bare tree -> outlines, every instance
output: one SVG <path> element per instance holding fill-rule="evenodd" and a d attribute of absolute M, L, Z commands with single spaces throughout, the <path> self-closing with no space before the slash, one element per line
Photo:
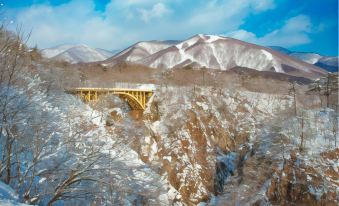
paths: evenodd
<path fill-rule="evenodd" d="M 338 83 L 339 85 L 338 78 L 338 74 L 327 73 L 329 74 L 325 77 L 323 77 L 314 81 L 310 86 L 309 93 L 312 92 L 317 92 L 321 100 L 321 96 L 326 96 L 326 107 L 330 107 L 330 96 L 333 94 L 338 92 Z M 337 107 L 338 104 L 334 105 Z"/>
<path fill-rule="evenodd" d="M 297 83 L 294 82 L 290 83 L 290 87 L 288 91 L 288 93 L 291 97 L 292 95 L 293 101 L 294 114 L 296 117 L 297 113 L 297 97 L 296 84 Z"/>
<path fill-rule="evenodd" d="M 304 113 L 302 110 L 301 115 L 299 118 L 300 120 L 300 132 L 301 130 L 300 137 L 301 142 L 300 140 L 300 142 L 299 151 L 303 151 L 304 145 L 304 141 L 305 137 L 304 134 L 305 136 L 304 130 L 305 124 L 304 120 L 305 121 Z"/>
<path fill-rule="evenodd" d="M 327 77 L 326 78 L 325 85 L 326 85 L 324 94 L 325 94 L 326 97 L 327 107 L 330 107 L 330 103 L 329 99 L 330 95 L 334 92 L 338 92 L 338 76 L 339 75 L 335 74 L 328 73 Z"/>
<path fill-rule="evenodd" d="M 17 137 L 16 134 L 17 128 L 15 124 L 17 120 L 16 118 L 21 111 L 25 109 L 28 103 L 23 103 L 22 99 L 19 93 L 15 92 L 15 88 L 20 84 L 19 77 L 23 73 L 22 69 L 25 64 L 26 59 L 26 50 L 23 44 L 23 36 L 19 27 L 18 30 L 18 36 L 8 32 L 3 28 L 0 28 L 0 55 L 1 65 L 0 72 L 0 140 L 4 142 L 2 149 L 2 157 L 0 166 L 0 176 L 4 178 L 5 183 L 9 184 L 11 180 L 11 175 L 13 152 L 13 145 Z M 5 175 L 2 174 L 5 170 Z M 14 108 L 13 105 L 17 105 Z"/>
<path fill-rule="evenodd" d="M 337 148 L 337 144 L 338 132 L 338 117 L 337 115 L 333 115 L 332 124 L 332 136 L 333 134 L 335 148 Z"/>

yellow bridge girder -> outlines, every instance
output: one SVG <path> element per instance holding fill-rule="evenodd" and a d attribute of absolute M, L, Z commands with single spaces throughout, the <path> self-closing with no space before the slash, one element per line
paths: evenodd
<path fill-rule="evenodd" d="M 74 88 L 66 89 L 66 92 L 72 94 L 79 96 L 84 102 L 88 103 L 92 101 L 96 101 L 98 100 L 100 96 L 111 94 L 115 94 L 118 95 L 127 100 L 132 109 L 137 110 L 144 110 L 149 99 L 152 95 L 154 90 L 140 89 L 118 88 L 87 88 L 81 87 L 79 88 Z"/>

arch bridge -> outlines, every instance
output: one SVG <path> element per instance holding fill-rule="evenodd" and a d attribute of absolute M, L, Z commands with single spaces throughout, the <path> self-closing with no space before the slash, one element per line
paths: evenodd
<path fill-rule="evenodd" d="M 154 93 L 153 90 L 144 89 L 140 89 L 118 88 L 90 88 L 80 87 L 78 88 L 71 88 L 66 90 L 66 92 L 77 96 L 85 102 L 87 103 L 92 102 L 98 101 L 99 97 L 111 94 L 118 95 L 127 101 L 133 110 L 144 110 L 149 99 L 152 95 Z"/>

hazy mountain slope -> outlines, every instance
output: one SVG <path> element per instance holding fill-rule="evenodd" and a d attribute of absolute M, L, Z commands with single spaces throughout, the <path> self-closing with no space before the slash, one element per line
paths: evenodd
<path fill-rule="evenodd" d="M 90 47 L 86 45 L 77 45 L 53 57 L 52 59 L 64 61 L 66 61 L 70 63 L 77 63 L 82 62 L 86 63 L 87 62 L 91 62 L 102 61 L 108 58 L 109 58 L 110 54 L 108 51 L 98 50 Z"/>
<path fill-rule="evenodd" d="M 41 50 L 41 52 L 43 56 L 43 57 L 47 58 L 51 58 L 56 56 L 75 46 L 76 45 L 59 45 L 54 47 Z"/>
<path fill-rule="evenodd" d="M 291 51 L 282 47 L 276 46 L 270 46 L 269 48 L 281 53 L 286 54 L 290 56 L 303 61 L 314 65 L 324 69 L 331 72 L 335 72 L 338 71 L 338 64 L 339 60 L 338 57 L 323 56 L 319 54 L 310 52 L 297 52 Z"/>
<path fill-rule="evenodd" d="M 108 58 L 111 57 L 117 53 L 118 53 L 119 50 L 114 50 L 110 51 L 105 49 L 98 48 L 94 49 L 99 52 Z"/>
<path fill-rule="evenodd" d="M 42 50 L 42 54 L 44 57 L 58 60 L 65 61 L 72 63 L 87 62 L 91 62 L 102 61 L 114 55 L 114 53 L 110 51 L 98 48 L 92 48 L 88 46 L 83 44 L 78 44 L 80 45 L 63 45 L 47 49 Z"/>
<path fill-rule="evenodd" d="M 159 51 L 167 48 L 179 42 L 175 41 L 169 40 L 171 41 L 147 41 L 139 42 L 131 46 L 124 50 L 107 60 L 107 63 L 114 64 L 118 63 L 119 62 L 123 62 L 127 61 L 130 62 L 134 62 L 140 60 L 149 56 Z"/>
<path fill-rule="evenodd" d="M 237 66 L 241 67 L 245 67 L 262 71 L 272 71 L 296 75 L 309 76 L 315 76 L 326 73 L 322 69 L 305 63 L 267 48 L 244 42 L 235 39 L 218 36 L 208 35 L 197 35 L 180 43 L 159 51 L 145 58 L 135 61 L 136 63 L 148 66 L 154 68 L 177 68 L 187 66 L 191 66 L 197 68 L 205 67 L 208 68 L 222 70 L 227 70 Z"/>
<path fill-rule="evenodd" d="M 270 48 L 281 53 L 286 54 L 288 55 L 292 53 L 291 51 L 285 48 L 278 46 L 269 46 L 269 48 Z"/>
<path fill-rule="evenodd" d="M 318 62 L 322 57 L 321 55 L 314 53 L 291 53 L 290 56 L 294 57 L 310 64 L 314 64 Z"/>
<path fill-rule="evenodd" d="M 337 57 L 323 57 L 316 63 L 315 64 L 315 65 L 325 69 L 330 72 L 338 72 L 339 64 L 339 58 Z"/>

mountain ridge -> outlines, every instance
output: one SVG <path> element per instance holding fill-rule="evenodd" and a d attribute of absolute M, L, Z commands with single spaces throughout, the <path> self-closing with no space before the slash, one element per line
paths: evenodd
<path fill-rule="evenodd" d="M 326 73 L 325 71 L 313 65 L 311 65 L 281 53 L 275 51 L 269 48 L 245 42 L 235 39 L 222 36 L 198 34 L 177 44 L 167 45 L 162 44 L 162 48 L 153 49 L 154 52 L 139 52 L 143 50 L 152 50 L 148 47 L 154 46 L 154 42 L 142 42 L 142 47 L 140 47 L 140 42 L 129 47 L 118 54 L 104 61 L 105 64 L 114 65 L 122 61 L 130 62 L 154 68 L 170 69 L 188 66 L 195 68 L 206 68 L 222 70 L 227 70 L 237 66 L 241 67 L 245 67 L 262 71 L 271 71 L 283 73 L 288 73 L 299 76 L 318 76 Z"/>
<path fill-rule="evenodd" d="M 92 48 L 84 44 L 74 45 L 62 45 L 42 50 L 43 56 L 56 60 L 66 61 L 72 63 L 78 63 L 101 62 L 107 65 L 114 65 L 123 62 L 128 62 L 142 65 L 154 68 L 164 68 L 166 69 L 190 66 L 194 68 L 205 68 L 225 70 L 238 66 L 251 68 L 261 71 L 270 71 L 284 73 L 298 73 L 298 71 L 306 72 L 306 77 L 310 73 L 324 73 L 324 69 L 332 72 L 338 70 L 338 57 L 326 57 L 316 53 L 304 52 L 295 52 L 279 46 L 273 46 L 265 47 L 235 39 L 223 36 L 213 35 L 198 34 L 182 41 L 172 40 L 158 41 L 160 40 L 145 41 L 141 41 L 134 44 L 121 51 L 114 50 L 113 52 L 97 48 Z M 312 74 L 309 76 L 318 76 Z"/>

